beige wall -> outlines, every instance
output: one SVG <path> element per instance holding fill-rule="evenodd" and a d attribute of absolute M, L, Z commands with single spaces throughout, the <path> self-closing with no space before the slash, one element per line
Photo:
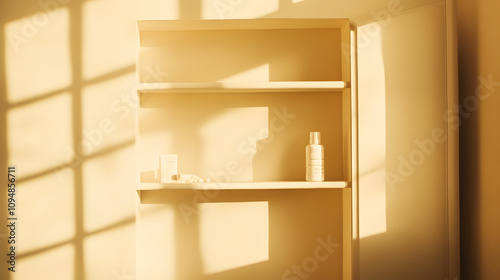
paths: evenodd
<path fill-rule="evenodd" d="M 135 278 L 134 179 L 134 103 L 130 99 L 135 81 L 135 23 L 137 19 L 299 17 L 348 17 L 371 20 L 378 12 L 389 10 L 388 0 L 340 2 L 321 0 L 257 0 L 129 1 L 109 0 L 103 1 L 43 0 L 39 1 L 2 1 L 0 5 L 0 93 L 0 142 L 0 171 L 10 164 L 16 165 L 19 185 L 17 214 L 20 218 L 17 236 L 19 243 L 17 273 L 8 273 L 4 265 L 0 266 L 0 279 L 106 279 L 121 280 Z M 461 102 L 465 107 L 461 131 L 462 279 L 496 279 L 500 277 L 495 261 L 500 251 L 496 238 L 500 236 L 497 219 L 499 208 L 495 200 L 500 195 L 498 190 L 499 134 L 497 127 L 498 109 L 497 84 L 481 88 L 479 108 L 475 108 L 474 97 L 480 79 L 500 81 L 498 61 L 498 3 L 494 0 L 459 0 Z M 0 228 L 1 255 L 5 254 L 7 233 L 5 228 Z M 5 221 L 5 192 L 0 193 L 0 221 Z M 400 0 L 406 6 L 429 1 Z M 5 172 L 1 171 L 0 180 L 5 183 Z"/>
<path fill-rule="evenodd" d="M 498 32 L 500 25 L 498 14 L 500 7 L 500 2 L 493 0 L 458 0 L 459 49 L 460 101 L 464 108 L 460 133 L 461 235 L 461 267 L 462 279 L 500 279 L 500 270 L 498 266 L 498 260 L 500 256 L 500 243 L 497 239 L 500 235 L 500 228 L 498 220 L 500 213 L 500 207 L 498 201 L 500 194 L 499 182 L 500 178 L 500 133 L 498 121 L 500 117 L 500 98 L 499 94 L 500 78 L 500 55 L 498 51 L 500 47 L 500 39 Z"/>
<path fill-rule="evenodd" d="M 136 278 L 135 218 L 134 135 L 134 104 L 135 66 L 136 20 L 141 19 L 217 18 L 248 18 L 290 16 L 317 17 L 339 17 L 343 14 L 326 1 L 236 1 L 217 0 L 195 1 L 118 1 L 41 0 L 20 2 L 2 1 L 0 11 L 1 32 L 0 37 L 0 127 L 2 131 L 0 138 L 1 170 L 6 170 L 7 165 L 17 166 L 18 185 L 16 214 L 19 218 L 16 231 L 17 245 L 16 273 L 9 273 L 4 261 L 0 267 L 0 279 L 10 280 L 53 279 L 97 279 L 128 280 Z M 0 193 L 0 221 L 6 221 L 6 192 Z M 6 230 L 4 226 L 0 229 L 1 255 L 7 254 Z M 309 249 L 301 258 L 307 258 L 318 244 L 313 237 Z M 0 179 L 5 182 L 7 172 L 1 172 Z M 166 248 L 165 254 L 172 253 L 172 248 Z M 186 263 L 192 260 L 186 255 Z"/>
<path fill-rule="evenodd" d="M 1 138 L 2 170 L 6 170 L 5 164 L 16 165 L 18 182 L 16 214 L 18 218 L 16 237 L 17 260 L 15 273 L 9 273 L 2 256 L 0 279 L 122 279 L 135 274 L 134 147 L 134 113 L 130 110 L 117 112 L 116 108 L 130 108 L 127 99 L 134 84 L 135 56 L 134 49 L 136 13 L 169 8 L 153 6 L 135 11 L 134 2 L 114 1 L 50 1 L 2 2 L 1 13 L 2 32 L 0 40 L 1 55 Z M 5 221 L 4 212 L 6 199 L 2 191 L 1 204 L 2 221 Z M 6 243 L 2 238 L 1 243 L 3 257 Z M 0 232 L 5 235 L 5 226 Z"/>

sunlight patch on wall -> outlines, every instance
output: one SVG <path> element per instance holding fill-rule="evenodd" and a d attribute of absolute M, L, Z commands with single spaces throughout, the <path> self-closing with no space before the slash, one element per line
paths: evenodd
<path fill-rule="evenodd" d="M 43 171 L 58 171 L 57 167 L 62 165 L 70 161 L 75 153 L 72 141 L 72 127 L 71 98 L 68 93 L 60 95 L 31 104 L 9 110 L 7 113 L 7 130 L 8 148 L 9 152 L 8 159 L 10 163 L 18 165 L 22 167 L 24 176 Z"/>
<path fill-rule="evenodd" d="M 133 89 L 135 80 L 133 72 L 95 84 L 84 87 L 82 91 L 82 114 L 83 136 L 85 140 L 91 142 L 91 149 L 88 154 L 93 153 L 134 138 L 134 126 L 135 110 L 137 103 L 136 93 Z"/>
<path fill-rule="evenodd" d="M 82 48 L 83 56 L 82 61 L 83 75 L 84 79 L 91 79 L 114 71 L 118 71 L 130 65 L 135 64 L 135 22 L 130 14 L 126 13 L 126 9 L 118 8 L 124 6 L 123 1 L 85 1 L 83 8 L 83 33 Z"/>
<path fill-rule="evenodd" d="M 40 279 L 63 280 L 74 279 L 75 260 L 74 255 L 74 247 L 71 243 L 57 248 L 43 251 L 40 253 L 27 257 L 19 259 L 16 267 L 17 269 L 15 273 L 9 273 L 12 280 Z"/>
<path fill-rule="evenodd" d="M 249 107 L 247 108 L 231 108 L 220 111 L 220 114 L 208 120 L 201 130 L 203 147 L 201 160 L 203 176 L 216 177 L 215 180 L 220 181 L 253 181 L 253 156 L 257 151 L 257 141 L 264 139 L 268 137 L 268 129 L 269 107 Z"/>
<path fill-rule="evenodd" d="M 85 273 L 86 279 L 100 279 L 121 280 L 136 279 L 135 274 L 135 236 L 134 232 L 135 223 L 131 222 L 110 229 L 100 233 L 88 236 L 84 241 L 84 253 Z"/>
<path fill-rule="evenodd" d="M 210 274 L 225 271 L 269 260 L 269 215 L 268 202 L 236 202 L 232 203 L 200 203 L 200 246 L 203 265 L 203 273 Z"/>
<path fill-rule="evenodd" d="M 176 227 L 175 216 L 176 206 L 164 204 L 140 204 L 139 209 L 140 215 L 137 221 L 139 225 L 136 229 L 136 244 L 137 256 L 136 254 L 137 279 L 157 279 L 160 275 L 162 279 L 174 279 L 176 272 L 176 254 L 175 249 L 176 245 L 174 232 Z M 144 198 L 148 193 L 144 192 Z"/>
<path fill-rule="evenodd" d="M 358 27 L 358 59 L 359 63 L 358 76 L 359 96 L 358 101 L 359 155 L 359 233 L 361 238 L 386 232 L 387 228 L 386 221 L 386 187 L 385 172 L 386 150 L 385 77 L 382 48 L 380 33 L 376 34 L 372 31 L 381 29 L 378 23 L 373 23 Z"/>
<path fill-rule="evenodd" d="M 131 1 L 126 1 L 126 4 L 130 5 L 129 9 L 131 13 L 135 18 L 134 20 L 157 19 L 177 19 L 179 15 L 179 1 L 150 0 L 133 0 Z M 119 6 L 125 3 L 122 1 L 116 1 Z"/>
<path fill-rule="evenodd" d="M 39 96 L 68 87 L 72 81 L 71 60 L 69 46 L 69 14 L 67 9 L 59 9 L 51 13 L 39 13 L 35 16 L 26 17 L 6 24 L 5 29 L 5 54 L 7 89 L 7 102 L 13 103 Z"/>
<path fill-rule="evenodd" d="M 139 118 L 141 132 L 140 137 L 136 140 L 136 144 L 140 147 L 138 152 L 142 155 L 136 158 L 139 170 L 141 173 L 141 181 L 146 182 L 151 182 L 155 181 L 155 173 L 159 167 L 159 154 L 166 154 L 179 153 L 175 150 L 176 142 L 171 132 L 166 129 L 159 129 L 155 130 L 152 128 L 155 123 L 162 120 L 158 118 L 155 118 L 155 109 L 149 110 L 141 110 L 139 113 L 140 117 Z M 187 172 L 185 170 L 180 172 Z"/>
<path fill-rule="evenodd" d="M 265 82 L 269 81 L 269 63 L 248 69 L 239 73 L 234 74 L 223 79 L 221 79 L 221 82 L 233 82 L 256 81 L 265 81 Z"/>
<path fill-rule="evenodd" d="M 134 183 L 134 162 L 130 160 L 134 154 L 134 149 L 132 144 L 112 153 L 87 160 L 82 164 L 84 181 L 83 183 L 84 223 L 86 231 L 93 231 L 127 219 L 133 219 L 135 213 L 131 205 L 134 205 L 135 200 Z"/>
<path fill-rule="evenodd" d="M 66 180 L 62 183 L 51 173 L 38 178 L 19 183 L 20 189 L 18 193 L 19 203 L 18 213 L 16 214 L 20 217 L 19 244 L 19 254 L 23 254 L 38 249 L 70 240 L 74 237 L 75 232 L 74 189 L 73 172 L 68 170 L 66 178 L 72 180 Z M 22 174 L 23 165 L 19 165 L 18 171 Z M 20 263 L 25 263 L 23 259 Z"/>
<path fill-rule="evenodd" d="M 279 8 L 279 0 L 209 0 L 202 0 L 202 18 L 207 19 L 214 19 L 257 18 L 265 16 L 271 13 L 276 12 Z"/>

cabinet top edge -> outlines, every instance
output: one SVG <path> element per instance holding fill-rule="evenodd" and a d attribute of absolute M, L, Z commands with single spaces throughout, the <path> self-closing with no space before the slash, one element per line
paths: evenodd
<path fill-rule="evenodd" d="M 317 29 L 340 28 L 349 24 L 349 19 L 345 18 L 266 18 L 264 19 L 214 19 L 192 20 L 141 20 L 137 21 L 137 27 L 139 32 L 158 31 L 184 31 L 207 30 L 233 30 L 256 29 Z"/>

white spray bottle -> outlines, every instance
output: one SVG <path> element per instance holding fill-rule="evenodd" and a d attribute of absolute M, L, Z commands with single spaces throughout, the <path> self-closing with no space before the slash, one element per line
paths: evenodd
<path fill-rule="evenodd" d="M 324 149 L 322 144 L 321 146 L 321 137 L 320 132 L 310 132 L 310 144 L 306 146 L 306 181 L 317 182 L 324 181 Z"/>

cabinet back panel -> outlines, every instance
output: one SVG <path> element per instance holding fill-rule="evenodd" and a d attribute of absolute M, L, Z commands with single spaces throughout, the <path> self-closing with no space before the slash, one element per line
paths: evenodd
<path fill-rule="evenodd" d="M 154 171 L 158 166 L 158 154 L 163 153 L 178 154 L 178 170 L 182 173 L 191 173 L 221 181 L 305 181 L 305 148 L 309 140 L 309 131 L 320 131 L 322 135 L 322 143 L 325 148 L 325 180 L 343 180 L 342 121 L 342 94 L 329 92 L 315 93 L 213 93 L 209 94 L 197 93 L 143 93 L 139 115 L 139 167 L 141 172 Z"/>
<path fill-rule="evenodd" d="M 203 192 L 161 190 L 144 192 L 139 207 L 141 217 L 138 221 L 138 279 L 201 280 L 265 279 L 299 279 L 297 272 L 309 279 L 342 279 L 342 234 L 343 213 L 342 190 L 268 190 Z M 247 248 L 251 244 L 254 248 Z"/>
<path fill-rule="evenodd" d="M 342 80 L 341 49 L 341 28 L 323 28 L 321 29 L 296 29 L 230 30 L 149 31 L 141 32 L 140 45 L 140 82 L 212 82 L 223 81 L 246 82 L 289 81 L 331 81 Z"/>

